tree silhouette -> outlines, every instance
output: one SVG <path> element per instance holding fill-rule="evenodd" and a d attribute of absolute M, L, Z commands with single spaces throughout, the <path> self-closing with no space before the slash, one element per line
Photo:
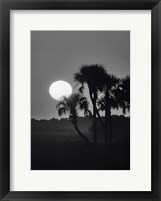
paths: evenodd
<path fill-rule="evenodd" d="M 126 78 L 121 79 L 121 81 L 119 85 L 119 90 L 116 95 L 117 95 L 117 99 L 119 99 L 119 106 L 121 107 L 124 114 L 127 113 L 125 112 L 130 110 L 130 77 L 128 76 L 124 77 Z"/>
<path fill-rule="evenodd" d="M 101 81 L 105 79 L 104 76 L 106 75 L 106 71 L 102 65 L 97 65 L 97 64 L 95 65 L 82 65 L 84 66 L 80 67 L 79 72 L 75 73 L 74 75 L 74 79 L 77 83 L 81 85 L 79 89 L 80 92 L 83 92 L 85 83 L 88 86 L 90 98 L 93 106 L 93 126 L 94 142 L 97 143 L 97 121 L 96 123 L 97 119 L 96 116 L 97 114 L 101 122 L 102 126 L 104 126 L 103 122 L 98 111 L 97 107 L 98 91 L 102 91 L 104 86 L 104 82 Z"/>
<path fill-rule="evenodd" d="M 79 129 L 77 124 L 78 122 L 78 112 L 79 114 L 80 110 L 84 110 L 85 115 L 86 114 L 89 114 L 90 112 L 88 108 L 88 102 L 86 98 L 81 96 L 80 94 L 76 93 L 74 94 L 72 94 L 69 98 L 65 97 L 64 96 L 63 100 L 58 103 L 56 107 L 58 111 L 58 115 L 61 116 L 65 114 L 68 114 L 69 117 L 68 118 L 70 122 L 71 122 L 79 136 L 86 142 L 89 143 L 89 141 Z"/>
<path fill-rule="evenodd" d="M 109 142 L 107 141 L 109 140 L 110 144 L 112 141 L 112 130 L 111 113 L 111 109 L 118 109 L 119 105 L 119 101 L 116 97 L 116 93 L 118 89 L 119 83 L 120 81 L 116 76 L 109 74 L 106 73 L 105 80 L 102 80 L 103 83 L 104 81 L 103 95 L 98 101 L 97 103 L 99 107 L 99 110 L 105 111 L 105 143 Z"/>

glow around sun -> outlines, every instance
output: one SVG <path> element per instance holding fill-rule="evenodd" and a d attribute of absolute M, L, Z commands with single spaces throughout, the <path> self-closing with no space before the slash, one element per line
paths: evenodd
<path fill-rule="evenodd" d="M 55 98 L 53 99 L 60 101 L 65 95 L 65 97 L 69 97 L 72 93 L 72 89 L 71 85 L 67 82 L 63 81 L 55 81 L 57 82 L 53 82 L 50 87 L 49 90 L 49 92 L 52 98 Z"/>

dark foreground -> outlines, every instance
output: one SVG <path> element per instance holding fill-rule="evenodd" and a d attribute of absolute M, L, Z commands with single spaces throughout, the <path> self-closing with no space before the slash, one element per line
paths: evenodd
<path fill-rule="evenodd" d="M 32 137 L 31 156 L 31 169 L 34 170 L 130 170 L 130 146 L 129 142 L 115 142 L 111 145 L 105 145 L 103 141 L 101 141 L 96 145 L 92 143 L 91 144 L 87 144 L 80 139 L 71 140 L 64 139 L 60 140 L 60 139 L 56 140 L 51 138 L 42 138 Z"/>

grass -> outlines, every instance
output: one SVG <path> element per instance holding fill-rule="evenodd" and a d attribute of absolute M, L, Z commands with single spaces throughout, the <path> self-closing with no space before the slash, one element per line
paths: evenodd
<path fill-rule="evenodd" d="M 111 144 L 113 145 L 106 145 L 101 139 L 97 145 L 93 144 L 94 143 L 87 144 L 78 137 L 70 133 L 71 135 L 58 133 L 55 135 L 51 132 L 44 131 L 36 133 L 37 132 L 33 131 L 31 141 L 31 169 L 34 170 L 130 170 L 130 145 L 129 141 L 116 141 Z"/>

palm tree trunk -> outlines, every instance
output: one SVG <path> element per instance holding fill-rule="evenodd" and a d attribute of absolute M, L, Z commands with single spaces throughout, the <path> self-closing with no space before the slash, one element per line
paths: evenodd
<path fill-rule="evenodd" d="M 74 127 L 79 136 L 86 142 L 89 143 L 89 140 L 85 137 L 83 133 L 82 134 L 77 125 L 78 124 L 74 124 Z"/>
<path fill-rule="evenodd" d="M 111 140 L 109 139 L 110 137 L 110 122 L 109 124 L 110 115 L 109 100 L 109 90 L 107 90 L 105 96 L 105 143 L 109 143 L 107 142 Z"/>
<path fill-rule="evenodd" d="M 109 117 L 109 142 L 112 143 L 112 123 L 111 112 L 110 110 Z"/>
<path fill-rule="evenodd" d="M 107 145 L 108 141 L 108 118 L 109 120 L 108 115 L 109 117 L 108 113 L 108 109 L 106 106 L 105 113 L 105 131 L 104 129 L 105 133 L 105 142 Z"/>
<path fill-rule="evenodd" d="M 106 108 L 105 113 L 105 143 L 107 143 L 109 139 L 109 144 L 110 143 L 112 143 L 112 124 L 111 113 L 110 108 Z"/>
<path fill-rule="evenodd" d="M 93 108 L 93 127 L 94 139 L 94 143 L 97 143 L 97 127 L 96 123 L 97 125 L 96 112 L 96 103 L 94 103 Z"/>
<path fill-rule="evenodd" d="M 96 107 L 96 113 L 100 122 L 103 129 L 105 129 L 105 126 L 103 120 L 100 115 L 98 109 Z"/>
<path fill-rule="evenodd" d="M 92 124 L 93 129 L 94 141 L 94 143 L 97 143 L 97 124 L 96 126 L 97 122 L 96 116 L 97 110 L 96 105 L 97 95 L 94 91 L 94 96 L 93 98 L 92 93 L 90 89 L 89 90 L 90 97 L 93 105 L 93 126 Z"/>

